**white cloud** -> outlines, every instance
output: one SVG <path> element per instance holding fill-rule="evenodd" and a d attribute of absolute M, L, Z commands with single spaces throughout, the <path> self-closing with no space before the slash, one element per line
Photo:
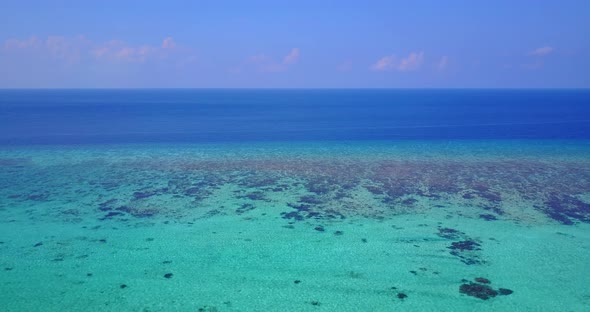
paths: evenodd
<path fill-rule="evenodd" d="M 168 37 L 164 39 L 162 43 L 162 48 L 165 49 L 173 49 L 177 47 L 176 43 L 172 37 Z"/>
<path fill-rule="evenodd" d="M 424 57 L 424 53 L 423 52 L 415 53 L 417 52 L 412 52 L 409 56 L 401 60 L 399 65 L 398 68 L 400 71 L 408 71 L 415 70 L 419 68 L 423 62 Z"/>
<path fill-rule="evenodd" d="M 380 59 L 374 64 L 370 68 L 375 71 L 390 71 L 394 70 L 401 71 L 411 71 L 416 70 L 420 68 L 423 62 L 424 58 L 424 52 L 412 52 L 406 57 L 398 60 L 395 55 L 385 56 Z"/>
<path fill-rule="evenodd" d="M 371 66 L 371 69 L 375 71 L 385 71 L 392 70 L 396 68 L 396 65 L 394 64 L 395 60 L 395 56 L 391 55 L 392 56 L 387 56 L 383 57 L 377 61 L 374 65 Z"/>
<path fill-rule="evenodd" d="M 545 56 L 551 54 L 555 50 L 554 48 L 549 46 L 544 46 L 546 47 L 541 47 L 529 52 L 529 55 L 534 56 Z"/>
<path fill-rule="evenodd" d="M 283 64 L 290 65 L 288 64 L 293 64 L 297 62 L 300 56 L 300 49 L 298 48 L 293 48 L 290 52 L 289 54 L 284 57 Z"/>
<path fill-rule="evenodd" d="M 112 40 L 103 44 L 97 45 L 93 48 L 92 55 L 98 60 L 123 62 L 142 63 L 148 60 L 148 59 L 160 57 L 164 55 L 166 48 L 163 47 L 166 40 L 163 41 L 162 47 L 150 46 L 151 45 L 132 46 L 122 41 L 116 40 Z"/>

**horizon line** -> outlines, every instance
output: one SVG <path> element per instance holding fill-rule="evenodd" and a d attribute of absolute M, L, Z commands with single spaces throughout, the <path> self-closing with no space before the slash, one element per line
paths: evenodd
<path fill-rule="evenodd" d="M 41 90 L 45 91 L 58 90 L 129 90 L 590 90 L 590 87 L 398 87 L 312 87 L 16 87 L 6 88 L 0 87 L 0 91 L 35 90 Z"/>

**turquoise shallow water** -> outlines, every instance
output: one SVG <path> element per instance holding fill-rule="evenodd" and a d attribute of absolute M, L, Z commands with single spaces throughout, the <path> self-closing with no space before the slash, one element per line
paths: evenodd
<path fill-rule="evenodd" d="M 72 310 L 95 311 L 394 311 L 587 311 L 590 306 L 590 159 L 590 141 L 523 141 L 395 141 L 266 143 L 39 146 L 3 147 L 0 153 L 0 301 L 6 311 L 49 311 Z"/>

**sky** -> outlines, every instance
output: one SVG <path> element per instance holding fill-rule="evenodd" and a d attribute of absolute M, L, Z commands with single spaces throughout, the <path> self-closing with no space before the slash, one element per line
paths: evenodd
<path fill-rule="evenodd" d="M 58 1 L 0 0 L 0 88 L 590 88 L 590 1 L 550 0 L 475 1 L 471 0 L 360 1 L 280 1 L 222 1 L 124 1 Z"/>

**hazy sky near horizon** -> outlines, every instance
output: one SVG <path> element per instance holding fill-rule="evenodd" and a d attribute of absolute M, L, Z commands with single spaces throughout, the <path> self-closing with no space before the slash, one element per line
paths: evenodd
<path fill-rule="evenodd" d="M 1 0 L 0 5 L 0 88 L 150 88 L 155 87 L 236 88 L 432 88 L 537 88 L 590 88 L 590 1 L 531 1 L 437 1 L 304 1 L 53 1 Z"/>

